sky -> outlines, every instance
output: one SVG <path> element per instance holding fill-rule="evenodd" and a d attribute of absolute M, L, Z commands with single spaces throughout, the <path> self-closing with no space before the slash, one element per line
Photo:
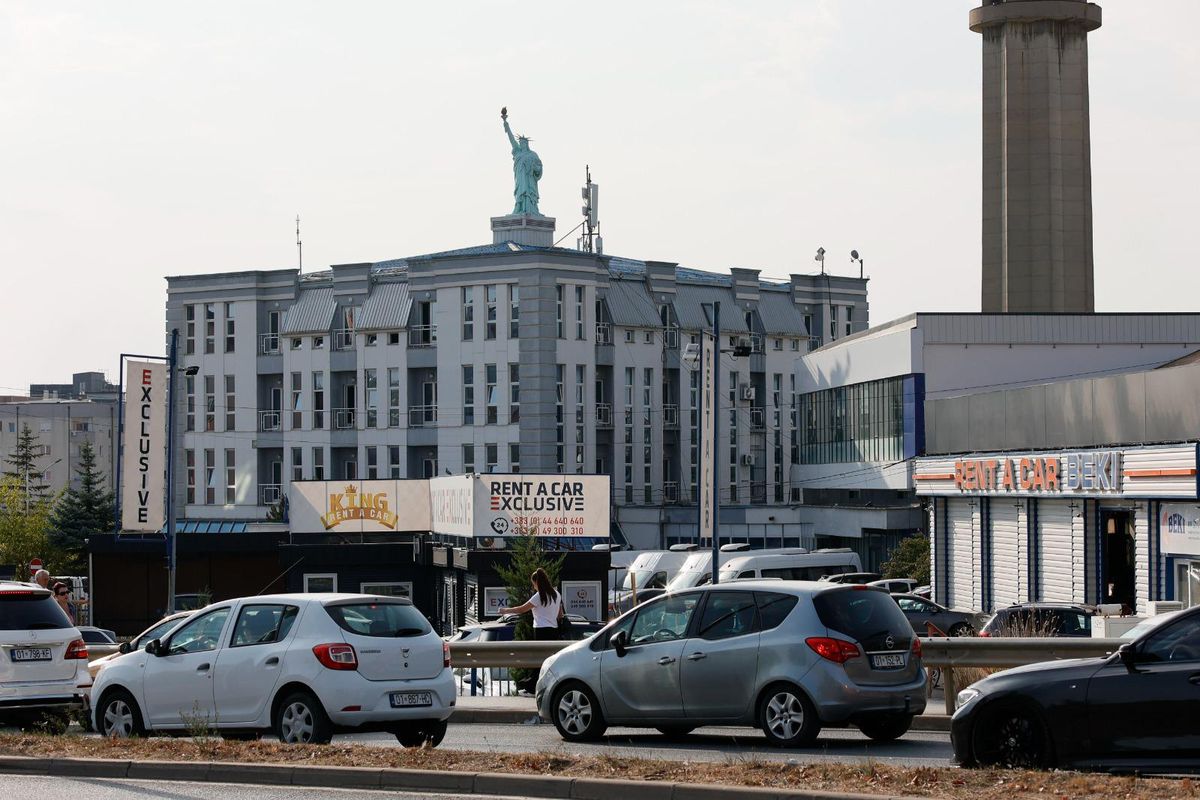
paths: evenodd
<path fill-rule="evenodd" d="M 29 383 L 67 381 L 73 371 L 102 370 L 115 380 L 120 352 L 164 353 L 165 275 L 296 267 L 295 216 L 301 216 L 305 271 L 337 263 L 376 261 L 490 242 L 489 218 L 512 210 L 511 158 L 498 113 L 507 105 L 514 131 L 529 135 L 544 164 L 540 206 L 564 235 L 578 223 L 585 164 L 600 187 L 600 218 L 606 253 L 717 271 L 757 267 L 765 279 L 815 271 L 814 252 L 824 246 L 828 271 L 855 275 L 848 251 L 861 251 L 869 278 L 870 319 L 878 324 L 914 311 L 978 311 L 980 290 L 981 40 L 966 27 L 971 1 L 884 2 L 880 0 L 519 2 L 88 2 L 0 0 L 0 337 L 0 394 L 26 391 Z M 1200 277 L 1185 246 L 1200 213 L 1200 51 L 1185 24 L 1195 4 L 1182 0 L 1105 2 L 1103 27 L 1090 35 L 1096 306 L 1099 311 L 1196 311 Z"/>

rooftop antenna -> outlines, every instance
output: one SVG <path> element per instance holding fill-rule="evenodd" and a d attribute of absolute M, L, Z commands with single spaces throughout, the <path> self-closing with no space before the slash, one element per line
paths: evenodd
<path fill-rule="evenodd" d="M 603 241 L 598 231 L 599 224 L 598 217 L 598 185 L 592 182 L 590 175 L 590 165 L 585 165 L 585 185 L 582 190 L 582 197 L 584 204 L 582 208 L 584 233 L 577 242 L 577 246 L 580 251 L 589 252 L 603 253 Z"/>
<path fill-rule="evenodd" d="M 301 273 L 303 269 L 302 248 L 302 244 L 300 232 L 300 216 L 296 215 L 296 243 L 298 254 L 298 268 Z"/>

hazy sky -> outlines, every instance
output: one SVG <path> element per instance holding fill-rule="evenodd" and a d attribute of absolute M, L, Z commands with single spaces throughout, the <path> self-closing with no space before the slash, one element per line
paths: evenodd
<path fill-rule="evenodd" d="M 511 211 L 511 160 L 497 111 L 507 104 L 515 131 L 529 134 L 544 163 L 542 207 L 563 234 L 576 225 L 585 163 L 601 187 L 601 227 L 608 253 L 724 271 L 733 266 L 760 268 L 766 277 L 813 271 L 815 248 L 825 246 L 830 271 L 851 273 L 848 250 L 860 249 L 870 278 L 871 320 L 879 323 L 915 310 L 979 310 L 980 38 L 967 29 L 968 0 L 795 0 L 791 2 L 404 3 L 398 2 L 0 2 L 0 382 L 0 394 L 93 368 L 115 376 L 119 351 L 163 352 L 164 275 L 295 266 L 294 216 L 301 214 L 306 268 L 405 256 L 490 242 L 489 217 Z M 1104 3 L 1104 27 L 1090 36 L 1097 310 L 1196 310 L 1200 278 L 1187 244 L 1200 216 L 1200 52 L 1186 23 L 1196 4 L 1180 0 Z"/>

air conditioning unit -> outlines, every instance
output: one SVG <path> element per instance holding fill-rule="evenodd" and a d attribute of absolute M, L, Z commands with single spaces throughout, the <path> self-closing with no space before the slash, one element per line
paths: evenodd
<path fill-rule="evenodd" d="M 1178 601 L 1169 601 L 1159 600 L 1157 601 L 1148 601 L 1147 607 L 1150 617 L 1182 610 L 1183 606 L 1182 602 Z"/>
<path fill-rule="evenodd" d="M 754 387 L 744 383 L 740 388 L 739 396 L 741 400 L 753 402 L 755 400 L 756 394 Z"/>
<path fill-rule="evenodd" d="M 755 456 L 752 454 L 743 454 L 741 457 L 741 464 L 745 466 L 755 466 Z"/>

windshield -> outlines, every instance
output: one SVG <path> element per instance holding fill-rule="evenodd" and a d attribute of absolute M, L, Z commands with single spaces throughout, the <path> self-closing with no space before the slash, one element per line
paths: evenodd
<path fill-rule="evenodd" d="M 429 623 L 417 609 L 408 604 L 377 602 L 360 602 L 325 606 L 325 610 L 341 628 L 349 632 L 363 636 L 396 637 L 422 636 L 432 631 Z"/>
<path fill-rule="evenodd" d="M 634 588 L 633 580 L 636 578 L 636 587 L 643 590 L 656 574 L 654 570 L 648 569 L 644 569 L 636 572 L 632 571 L 627 572 L 621 585 L 622 590 L 628 591 Z"/>
<path fill-rule="evenodd" d="M 698 586 L 706 585 L 711 582 L 711 572 L 702 570 L 689 570 L 678 573 L 669 583 L 667 587 L 669 591 L 671 591 Z"/>
<path fill-rule="evenodd" d="M 726 582 L 734 579 L 738 576 L 737 570 L 722 570 L 719 574 L 719 580 L 722 582 Z"/>
<path fill-rule="evenodd" d="M 1161 614 L 1144 620 L 1135 626 L 1123 633 L 1119 638 L 1126 640 L 1133 640 L 1139 638 L 1150 631 L 1160 626 L 1174 618 L 1177 614 Z"/>

